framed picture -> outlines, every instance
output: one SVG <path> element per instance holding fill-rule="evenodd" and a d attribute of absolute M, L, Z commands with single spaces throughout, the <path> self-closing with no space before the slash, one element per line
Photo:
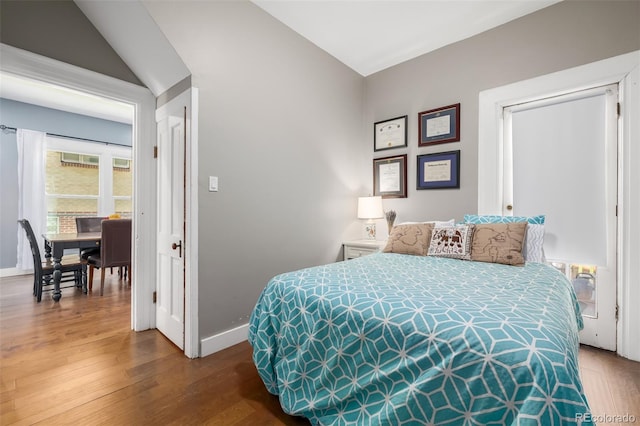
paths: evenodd
<path fill-rule="evenodd" d="M 407 192 L 406 188 L 407 180 L 407 170 L 406 168 L 407 154 L 397 156 L 374 159 L 373 162 L 374 188 L 374 196 L 380 196 L 383 198 L 407 198 Z"/>
<path fill-rule="evenodd" d="M 391 119 L 374 123 L 374 151 L 379 151 L 407 146 L 407 115 Z"/>
<path fill-rule="evenodd" d="M 426 146 L 428 145 L 460 141 L 460 103 L 418 113 L 419 129 L 419 146 Z"/>
<path fill-rule="evenodd" d="M 460 150 L 454 151 L 421 155 L 417 156 L 417 190 L 428 189 L 460 188 Z"/>

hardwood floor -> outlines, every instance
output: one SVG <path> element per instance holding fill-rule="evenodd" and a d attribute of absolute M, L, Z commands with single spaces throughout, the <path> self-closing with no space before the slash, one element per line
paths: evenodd
<path fill-rule="evenodd" d="M 108 425 L 308 425 L 309 421 L 284 414 L 276 397 L 269 394 L 260 380 L 252 363 L 250 346 L 245 342 L 205 358 L 190 360 L 156 330 L 135 333 L 130 330 L 130 287 L 108 273 L 104 297 L 97 292 L 87 295 L 73 289 L 65 289 L 60 303 L 53 303 L 48 292 L 39 305 L 31 295 L 32 276 L 0 278 L 0 425 L 52 424 Z M 594 415 L 632 415 L 640 424 L 640 364 L 594 348 L 583 347 L 580 352 L 580 367 L 583 381 Z"/>
<path fill-rule="evenodd" d="M 54 303 L 47 292 L 39 305 L 31 295 L 32 276 L 0 279 L 0 334 L 1 350 L 0 425 L 20 424 L 139 425 L 145 424 L 216 425 L 289 425 L 310 424 L 303 419 L 286 415 L 282 412 L 277 398 L 266 391 L 252 363 L 249 344 L 244 343 L 208 357 L 190 360 L 176 347 L 155 330 L 136 333 L 130 330 L 130 286 L 107 273 L 104 296 L 100 297 L 95 285 L 93 294 L 85 295 L 74 289 L 65 289 L 60 303 Z"/>

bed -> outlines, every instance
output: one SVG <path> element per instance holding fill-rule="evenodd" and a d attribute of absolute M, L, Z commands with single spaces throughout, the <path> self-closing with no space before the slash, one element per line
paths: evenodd
<path fill-rule="evenodd" d="M 378 253 L 357 259 L 285 273 L 272 278 L 261 294 L 250 319 L 249 341 L 253 348 L 253 360 L 268 391 L 279 397 L 282 408 L 288 414 L 307 417 L 313 425 L 524 424 L 589 424 L 589 408 L 580 382 L 578 366 L 578 332 L 582 324 L 576 297 L 568 280 L 559 272 L 546 264 L 530 262 L 521 267 L 432 256 L 420 256 L 392 253 Z"/>

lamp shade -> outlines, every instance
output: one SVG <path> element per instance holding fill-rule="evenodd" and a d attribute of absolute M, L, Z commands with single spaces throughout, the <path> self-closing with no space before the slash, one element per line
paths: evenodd
<path fill-rule="evenodd" d="M 384 217 L 384 212 L 382 206 L 382 198 L 379 196 L 373 196 L 369 197 L 358 197 L 358 213 L 357 215 L 358 219 L 379 219 Z"/>

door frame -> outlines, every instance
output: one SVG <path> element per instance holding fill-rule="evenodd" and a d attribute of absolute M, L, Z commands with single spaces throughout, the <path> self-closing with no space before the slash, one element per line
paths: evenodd
<path fill-rule="evenodd" d="M 631 219 L 640 215 L 640 195 L 631 185 L 633 175 L 637 179 L 640 160 L 636 147 L 640 144 L 640 134 L 637 121 L 632 114 L 638 112 L 638 80 L 626 85 L 627 76 L 640 65 L 640 50 L 520 82 L 483 91 L 479 95 L 478 174 L 478 214 L 501 214 L 503 181 L 502 166 L 503 133 L 502 110 L 505 106 L 538 99 L 543 95 L 554 96 L 592 87 L 616 83 L 620 84 L 623 130 L 618 142 L 619 155 L 618 170 L 619 175 L 618 198 L 618 274 L 617 292 L 620 314 L 617 326 L 617 352 L 624 357 L 640 361 L 640 343 L 633 336 L 637 331 L 633 325 L 640 323 L 640 310 L 631 308 L 640 303 L 640 291 L 631 287 L 631 283 L 640 281 L 640 272 L 634 260 L 640 257 L 640 248 L 634 240 L 639 232 L 638 227 Z"/>
<path fill-rule="evenodd" d="M 155 233 L 156 225 L 155 213 L 156 205 L 156 165 L 153 159 L 153 147 L 155 143 L 155 96 L 146 88 L 92 71 L 0 43 L 0 71 L 31 79 L 130 104 L 134 107 L 132 143 L 133 159 L 135 165 L 134 172 L 133 232 L 134 236 L 133 261 L 135 265 L 131 300 L 131 329 L 139 331 L 155 328 L 155 308 L 151 297 L 156 285 L 155 256 L 156 237 Z"/>

